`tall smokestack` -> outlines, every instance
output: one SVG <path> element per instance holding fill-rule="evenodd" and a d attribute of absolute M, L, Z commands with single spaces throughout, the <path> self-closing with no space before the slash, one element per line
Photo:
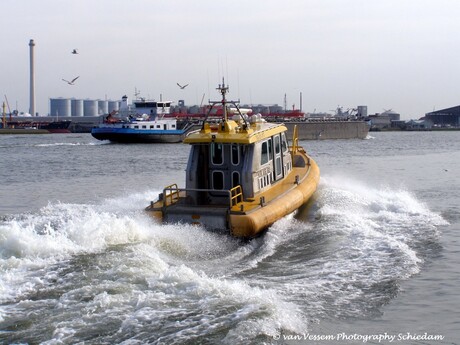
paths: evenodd
<path fill-rule="evenodd" d="M 35 116 L 35 83 L 34 62 L 34 48 L 35 44 L 33 39 L 31 39 L 29 43 L 30 51 L 30 106 L 29 113 L 33 116 Z"/>
<path fill-rule="evenodd" d="M 300 112 L 302 112 L 302 92 L 300 92 Z"/>

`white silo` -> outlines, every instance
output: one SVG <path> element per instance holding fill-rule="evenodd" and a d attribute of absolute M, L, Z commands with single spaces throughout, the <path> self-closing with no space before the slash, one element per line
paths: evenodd
<path fill-rule="evenodd" d="M 110 113 L 114 111 L 118 111 L 119 110 L 120 102 L 118 101 L 109 101 L 108 104 L 108 113 Z"/>
<path fill-rule="evenodd" d="M 84 116 L 98 116 L 98 102 L 97 100 L 93 100 L 87 99 L 85 100 L 84 101 Z"/>
<path fill-rule="evenodd" d="M 72 116 L 75 116 L 82 117 L 84 113 L 83 102 L 83 100 L 79 99 L 71 99 L 71 112 Z"/>
<path fill-rule="evenodd" d="M 98 115 L 108 114 L 108 101 L 106 100 L 98 100 Z"/>
<path fill-rule="evenodd" d="M 71 115 L 71 100 L 67 98 L 51 98 L 50 101 L 50 116 L 63 117 L 70 117 Z"/>

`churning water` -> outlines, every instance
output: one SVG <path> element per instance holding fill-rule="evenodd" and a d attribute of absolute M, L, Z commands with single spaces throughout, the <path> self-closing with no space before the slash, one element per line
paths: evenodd
<path fill-rule="evenodd" d="M 98 142 L 86 134 L 0 137 L 1 177 L 0 232 L 0 343 L 59 344 L 330 344 L 389 343 L 392 335 L 395 342 L 410 344 L 458 344 L 460 325 L 458 310 L 460 208 L 459 204 L 460 132 L 378 133 L 366 140 L 306 141 L 302 143 L 319 164 L 322 173 L 320 186 L 313 200 L 296 213 L 278 221 L 262 236 L 249 242 L 243 242 L 193 226 L 158 224 L 142 211 L 168 183 L 183 185 L 188 148 L 185 144 L 148 145 L 118 145 Z"/>

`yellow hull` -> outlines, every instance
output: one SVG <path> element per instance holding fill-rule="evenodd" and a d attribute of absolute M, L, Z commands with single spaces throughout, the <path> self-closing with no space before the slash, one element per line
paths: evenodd
<path fill-rule="evenodd" d="M 308 201 L 316 190 L 320 177 L 318 165 L 312 160 L 310 160 L 310 170 L 307 176 L 294 188 L 287 192 L 283 195 L 271 201 L 264 206 L 258 208 L 253 211 L 246 214 L 230 214 L 230 218 L 231 234 L 236 237 L 252 238 L 281 218 L 293 212 Z"/>

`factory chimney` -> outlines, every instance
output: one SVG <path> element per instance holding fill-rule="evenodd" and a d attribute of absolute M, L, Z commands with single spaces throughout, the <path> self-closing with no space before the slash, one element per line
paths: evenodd
<path fill-rule="evenodd" d="M 34 62 L 34 48 L 35 44 L 33 39 L 31 39 L 29 43 L 30 51 L 30 106 L 29 113 L 33 116 L 35 116 L 35 83 Z"/>
<path fill-rule="evenodd" d="M 302 112 L 302 92 L 300 92 L 300 101 L 299 99 L 300 103 L 300 112 Z"/>

